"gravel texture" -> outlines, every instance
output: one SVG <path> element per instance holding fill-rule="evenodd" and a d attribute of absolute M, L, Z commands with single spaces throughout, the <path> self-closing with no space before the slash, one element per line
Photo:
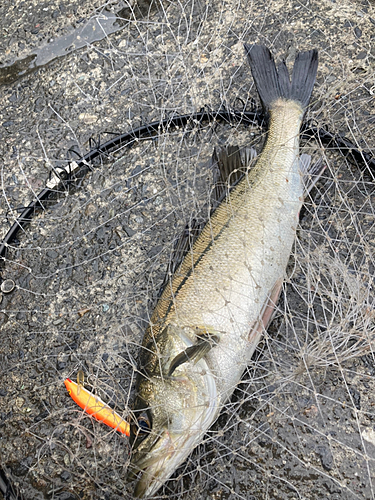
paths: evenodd
<path fill-rule="evenodd" d="M 210 159 L 214 146 L 226 144 L 254 145 L 259 153 L 265 134 L 257 127 L 206 124 L 199 130 L 193 123 L 188 130 L 161 130 L 158 140 L 145 140 L 101 159 L 71 193 L 61 192 L 47 210 L 37 215 L 8 253 L 1 278 L 15 281 L 14 291 L 0 295 L 0 464 L 25 499 L 108 499 L 133 498 L 125 479 L 130 450 L 126 439 L 84 415 L 67 394 L 62 381 L 83 369 L 87 388 L 96 392 L 125 417 L 130 406 L 139 343 L 164 279 L 174 242 L 190 218 L 205 219 L 212 182 Z M 90 147 L 89 140 L 104 142 L 112 135 L 175 113 L 191 113 L 205 106 L 249 106 L 256 97 L 242 42 L 266 43 L 277 56 L 292 64 L 296 51 L 316 47 L 321 55 L 318 76 L 307 118 L 335 133 L 343 133 L 364 150 L 374 153 L 375 93 L 375 7 L 373 2 L 296 1 L 226 1 L 153 3 L 130 6 L 123 2 L 62 1 L 57 4 L 17 0 L 0 5 L 0 22 L 6 36 L 0 41 L 0 114 L 1 156 L 0 237 L 4 236 L 22 207 L 28 204 L 46 183 L 52 168 L 67 164 L 69 148 L 84 154 Z M 310 140 L 303 149 L 324 160 L 328 168 L 301 214 L 301 224 L 277 314 L 234 396 L 206 438 L 159 493 L 163 497 L 212 500 L 309 499 L 375 499 L 375 440 L 373 330 L 374 175 L 362 166 L 349 164 L 340 154 Z M 82 32 L 86 27 L 104 36 L 95 42 Z M 42 53 L 43 63 L 33 66 Z"/>

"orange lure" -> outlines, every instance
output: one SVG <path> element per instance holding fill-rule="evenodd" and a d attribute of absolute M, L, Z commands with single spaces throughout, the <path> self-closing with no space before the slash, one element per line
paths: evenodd
<path fill-rule="evenodd" d="M 93 416 L 96 420 L 101 421 L 110 427 L 128 436 L 130 435 L 130 424 L 120 417 L 116 412 L 100 399 L 88 391 L 84 389 L 82 385 L 71 381 L 70 379 L 66 379 L 64 382 L 69 394 L 76 403 L 87 413 Z"/>

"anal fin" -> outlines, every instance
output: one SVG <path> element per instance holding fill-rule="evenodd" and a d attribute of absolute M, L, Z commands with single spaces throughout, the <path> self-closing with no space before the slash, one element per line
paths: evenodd
<path fill-rule="evenodd" d="M 265 303 L 261 311 L 258 321 L 256 321 L 250 331 L 248 336 L 248 340 L 252 342 L 257 342 L 263 332 L 267 329 L 273 318 L 274 314 L 276 310 L 276 304 L 279 298 L 281 292 L 284 279 L 280 277 L 276 282 L 271 291 L 268 298 Z"/>
<path fill-rule="evenodd" d="M 320 159 L 311 165 L 311 156 L 307 154 L 302 154 L 299 158 L 300 171 L 302 175 L 302 179 L 304 188 L 304 198 L 308 195 L 315 185 L 323 173 L 326 167 L 321 159 Z"/>

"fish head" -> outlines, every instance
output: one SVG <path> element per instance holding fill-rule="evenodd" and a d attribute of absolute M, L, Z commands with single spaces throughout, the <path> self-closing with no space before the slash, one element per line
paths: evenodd
<path fill-rule="evenodd" d="M 130 429 L 130 442 L 132 446 L 132 455 L 128 479 L 132 480 L 138 477 L 134 493 L 135 497 L 142 498 L 152 496 L 167 480 L 200 442 L 204 433 L 217 417 L 218 407 L 215 381 L 204 360 L 201 360 L 192 367 L 191 374 L 181 373 L 175 377 L 143 377 L 138 385 L 138 393 L 135 404 Z"/>

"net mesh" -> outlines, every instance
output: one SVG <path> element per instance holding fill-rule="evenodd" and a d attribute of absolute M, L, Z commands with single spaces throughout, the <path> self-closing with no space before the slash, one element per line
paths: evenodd
<path fill-rule="evenodd" d="M 175 244 L 188 221 L 207 221 L 207 205 L 214 184 L 210 160 L 215 146 L 236 145 L 261 150 L 266 131 L 257 124 L 190 121 L 186 127 L 164 127 L 153 137 L 123 145 L 100 157 L 69 191 L 61 190 L 9 246 L 1 277 L 15 281 L 15 291 L 3 295 L 0 306 L 1 344 L 1 465 L 26 499 L 42 498 L 132 498 L 132 487 L 125 482 L 130 450 L 127 439 L 84 414 L 67 395 L 62 380 L 84 370 L 86 386 L 126 417 L 131 405 L 140 341 L 158 297 Z M 202 442 L 155 497 L 198 499 L 375 499 L 374 360 L 374 174 L 365 158 L 357 163 L 317 138 L 303 139 L 301 151 L 324 163 L 325 172 L 306 199 L 276 315 L 229 402 Z M 25 95 L 16 113 L 22 127 L 1 146 L 4 160 L 1 170 L 1 238 L 19 215 L 19 208 L 31 202 L 45 185 L 52 171 L 68 164 L 70 147 L 83 155 L 90 147 L 89 138 L 102 142 L 135 126 L 202 109 L 250 109 L 258 99 L 244 55 L 243 43 L 262 43 L 291 66 L 297 51 L 318 48 L 320 60 L 317 81 L 306 119 L 310 124 L 347 137 L 360 152 L 373 153 L 375 76 L 373 40 L 375 9 L 373 3 L 276 1 L 184 1 L 147 4 L 100 6 L 90 14 L 100 30 L 102 17 L 120 8 L 117 31 L 8 87 L 9 95 Z"/>

